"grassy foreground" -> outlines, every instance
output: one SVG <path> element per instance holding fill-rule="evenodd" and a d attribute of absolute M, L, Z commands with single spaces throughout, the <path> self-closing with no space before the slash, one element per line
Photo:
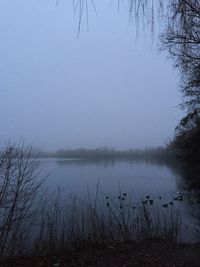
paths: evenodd
<path fill-rule="evenodd" d="M 13 258 L 1 263 L 1 266 L 10 267 L 32 267 L 47 266 L 59 267 L 70 266 L 68 267 L 77 266 L 118 267 L 145 266 L 155 267 L 158 266 L 177 266 L 186 267 L 199 266 L 200 260 L 200 245 L 180 245 L 170 242 L 159 240 L 137 242 L 116 242 L 101 246 L 86 247 L 78 250 L 68 250 L 49 255 L 39 255 Z"/>

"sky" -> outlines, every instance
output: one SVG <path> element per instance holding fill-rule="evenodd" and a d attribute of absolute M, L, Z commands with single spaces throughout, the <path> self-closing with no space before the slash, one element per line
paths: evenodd
<path fill-rule="evenodd" d="M 105 0 L 96 1 L 97 15 L 89 4 L 89 14 L 88 29 L 85 14 L 83 18 L 80 34 L 77 39 L 78 14 L 73 11 L 72 0 L 60 0 L 57 5 L 54 0 L 0 0 L 0 145 L 9 139 L 18 142 L 21 138 L 36 147 L 51 151 L 63 148 L 75 148 L 80 147 L 93 148 L 105 146 L 121 149 L 150 147 L 164 145 L 173 137 L 174 130 L 182 115 L 181 111 L 177 108 L 181 101 L 181 95 L 179 91 L 179 76 L 165 52 L 160 52 L 157 37 L 153 41 L 149 31 L 142 32 L 136 37 L 134 21 L 130 24 L 127 7 L 123 6 L 117 11 L 117 3 Z"/>

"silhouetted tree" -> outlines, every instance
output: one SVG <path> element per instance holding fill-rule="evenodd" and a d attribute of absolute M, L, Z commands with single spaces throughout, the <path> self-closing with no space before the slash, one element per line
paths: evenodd
<path fill-rule="evenodd" d="M 165 31 L 162 36 L 162 39 L 164 43 L 164 47 L 169 50 L 169 52 L 175 63 L 175 66 L 179 68 L 181 75 L 181 90 L 184 98 L 181 108 L 186 110 L 187 114 L 181 121 L 176 130 L 175 138 L 173 143 L 180 153 L 179 154 L 182 158 L 193 161 L 194 159 L 199 160 L 200 148 L 200 0 L 172 0 L 170 6 L 169 5 L 171 13 L 168 17 L 168 23 Z"/>
<path fill-rule="evenodd" d="M 1 257 L 5 255 L 16 253 L 24 249 L 23 245 L 27 237 L 28 227 L 32 226 L 35 214 L 35 210 L 34 206 L 36 199 L 36 195 L 42 182 L 37 180 L 37 161 L 31 157 L 32 150 L 31 147 L 26 147 L 21 143 L 17 145 L 13 144 L 8 144 L 0 156 L 0 253 Z"/>
<path fill-rule="evenodd" d="M 185 98 L 182 107 L 187 109 L 189 113 L 195 112 L 195 113 L 199 112 L 200 106 L 200 0 L 174 0 L 171 6 L 171 14 L 168 18 L 168 22 L 167 29 L 163 34 L 163 38 L 165 46 L 169 51 L 171 55 L 175 61 L 175 65 L 180 69 L 182 76 L 182 93 Z"/>

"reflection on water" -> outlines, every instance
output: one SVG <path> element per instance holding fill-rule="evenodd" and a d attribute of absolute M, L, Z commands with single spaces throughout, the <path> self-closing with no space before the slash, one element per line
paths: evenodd
<path fill-rule="evenodd" d="M 106 167 L 111 165 L 111 166 L 124 162 L 131 165 L 132 164 L 139 164 L 163 166 L 175 165 L 176 164 L 172 161 L 161 160 L 155 159 L 155 158 L 151 160 L 148 158 L 137 158 L 133 159 L 129 158 L 121 159 L 110 158 L 102 159 L 77 159 L 74 158 L 70 159 L 52 159 L 55 160 L 57 164 L 67 164 L 82 165 L 80 166 L 87 165 L 98 165 Z"/>
<path fill-rule="evenodd" d="M 193 231 L 195 236 L 198 238 L 198 225 L 200 225 L 200 168 L 196 166 L 185 167 L 177 165 L 175 162 L 170 162 L 155 160 L 144 160 L 140 159 L 134 160 L 115 160 L 113 159 L 99 160 L 63 159 L 41 159 L 42 165 L 43 173 L 50 173 L 48 180 L 49 191 L 57 186 L 61 188 L 64 195 L 73 194 L 83 197 L 87 194 L 89 189 L 91 194 L 95 192 L 98 182 L 100 194 L 104 197 L 107 195 L 117 195 L 120 189 L 124 192 L 131 193 L 135 201 L 138 202 L 146 195 L 150 195 L 151 198 L 156 199 L 161 195 L 163 204 L 173 202 L 174 206 L 179 208 L 182 214 L 185 233 Z M 178 191 L 183 197 L 183 201 L 178 201 L 174 200 Z"/>

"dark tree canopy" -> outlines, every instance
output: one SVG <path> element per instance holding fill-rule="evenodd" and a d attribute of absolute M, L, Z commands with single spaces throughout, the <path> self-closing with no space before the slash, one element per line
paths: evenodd
<path fill-rule="evenodd" d="M 200 106 L 200 39 L 200 1 L 196 0 L 174 0 L 174 4 L 171 8 L 173 12 L 173 16 L 168 20 L 168 24 L 166 28 L 166 31 L 163 35 L 163 39 L 165 46 L 169 51 L 175 62 L 176 66 L 180 69 L 182 76 L 182 92 L 185 100 L 182 107 L 185 108 L 190 112 L 199 110 Z"/>
<path fill-rule="evenodd" d="M 164 46 L 169 52 L 175 63 L 175 66 L 179 68 L 181 75 L 181 91 L 184 99 L 180 106 L 186 110 L 187 114 L 181 121 L 179 125 L 176 129 L 176 134 L 173 144 L 180 150 L 182 157 L 188 161 L 200 160 L 200 0 L 174 0 L 169 7 L 171 11 L 171 16 L 168 17 L 168 24 L 166 25 L 166 29 L 162 36 Z"/>

